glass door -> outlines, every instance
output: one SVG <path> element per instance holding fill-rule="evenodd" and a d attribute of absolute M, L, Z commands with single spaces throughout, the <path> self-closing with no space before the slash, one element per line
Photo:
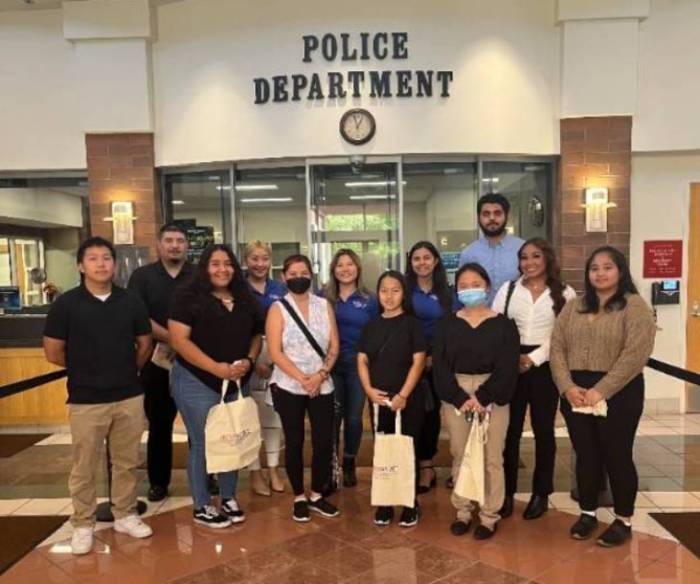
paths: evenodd
<path fill-rule="evenodd" d="M 329 266 L 334 254 L 338 249 L 349 248 L 357 252 L 362 261 L 364 284 L 373 290 L 380 274 L 387 269 L 401 269 L 400 244 L 400 203 L 399 166 L 397 162 L 378 162 L 363 164 L 319 164 L 309 166 L 309 218 L 311 253 L 318 286 L 325 284 L 330 279 Z"/>

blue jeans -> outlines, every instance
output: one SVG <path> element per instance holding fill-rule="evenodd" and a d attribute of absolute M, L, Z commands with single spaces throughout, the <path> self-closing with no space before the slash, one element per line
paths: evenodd
<path fill-rule="evenodd" d="M 210 504 L 211 497 L 208 488 L 205 452 L 205 423 L 210 408 L 220 402 L 220 394 L 212 390 L 186 369 L 176 362 L 173 367 L 171 375 L 173 398 L 186 426 L 189 439 L 189 452 L 187 472 L 195 510 Z M 221 499 L 234 498 L 236 490 L 238 475 L 236 471 L 217 474 Z M 234 401 L 237 392 L 229 391 L 225 399 L 226 402 Z"/>
<path fill-rule="evenodd" d="M 358 453 L 363 433 L 362 416 L 365 400 L 365 393 L 362 387 L 357 371 L 356 357 L 341 357 L 336 364 L 332 372 L 332 376 L 335 388 L 335 398 L 338 408 L 340 418 L 343 422 L 344 440 L 344 457 L 355 457 Z M 339 432 L 340 423 L 337 427 Z"/>

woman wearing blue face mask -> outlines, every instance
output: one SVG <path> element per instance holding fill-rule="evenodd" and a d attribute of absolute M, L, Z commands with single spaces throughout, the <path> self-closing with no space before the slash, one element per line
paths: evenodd
<path fill-rule="evenodd" d="M 471 428 L 471 418 L 476 415 L 488 415 L 484 453 L 485 497 L 479 508 L 480 524 L 473 533 L 476 540 L 489 539 L 495 532 L 500 510 L 505 496 L 505 481 L 503 463 L 503 452 L 509 421 L 509 403 L 514 391 L 518 374 L 519 352 L 519 336 L 515 324 L 506 317 L 491 310 L 487 304 L 490 287 L 489 276 L 480 264 L 468 263 L 461 267 L 455 277 L 458 298 L 462 307 L 458 312 L 448 314 L 437 324 L 433 354 L 433 374 L 439 398 L 446 403 L 443 409 L 443 421 L 449 432 L 451 453 L 453 458 L 452 476 L 457 485 L 462 457 Z M 457 536 L 466 534 L 470 527 L 476 503 L 459 496 L 453 491 L 451 499 L 458 515 L 451 526 L 451 532 Z"/>

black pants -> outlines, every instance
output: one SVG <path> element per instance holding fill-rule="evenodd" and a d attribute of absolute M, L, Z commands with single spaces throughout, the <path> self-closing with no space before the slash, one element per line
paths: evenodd
<path fill-rule="evenodd" d="M 162 487 L 167 489 L 171 481 L 172 461 L 172 437 L 174 421 L 177 413 L 176 405 L 170 394 L 169 381 L 169 372 L 149 362 L 144 368 L 142 374 L 142 381 L 145 389 L 144 406 L 145 413 L 149 423 L 149 431 L 147 447 L 147 467 L 150 486 Z"/>
<path fill-rule="evenodd" d="M 420 395 L 423 396 L 423 407 L 426 408 L 426 404 L 431 404 L 432 408 L 425 412 L 423 426 L 420 434 L 416 442 L 416 453 L 418 461 L 427 461 L 432 460 L 437 453 L 438 449 L 438 443 L 441 425 L 440 408 L 441 402 L 435 391 L 431 372 L 427 372 L 423 377 L 419 383 Z"/>
<path fill-rule="evenodd" d="M 506 495 L 513 496 L 517 491 L 520 444 L 526 412 L 529 404 L 532 427 L 535 439 L 535 464 L 532 483 L 532 494 L 546 496 L 553 492 L 553 478 L 555 463 L 556 446 L 554 425 L 559 398 L 558 390 L 552 379 L 549 363 L 544 363 L 538 367 L 534 367 L 519 376 L 515 392 L 510 404 L 510 419 L 504 452 L 504 463 Z"/>
<path fill-rule="evenodd" d="M 609 400 L 607 417 L 597 417 L 573 412 L 566 398 L 561 399 L 561 410 L 566 420 L 572 444 L 576 453 L 576 474 L 581 510 L 592 511 L 597 509 L 602 476 L 606 469 L 609 478 L 615 514 L 622 517 L 631 517 L 634 512 L 634 505 L 638 488 L 638 478 L 633 458 L 633 444 L 644 403 L 644 381 L 641 373 Z M 572 376 L 574 383 L 583 388 L 590 388 L 605 375 L 599 372 L 573 371 Z"/>
<path fill-rule="evenodd" d="M 329 480 L 332 459 L 333 421 L 334 397 L 332 393 L 311 398 L 307 396 L 297 395 L 273 385 L 272 391 L 274 407 L 280 416 L 285 438 L 285 452 L 286 470 L 295 495 L 302 495 L 304 491 L 304 470 L 303 451 L 305 435 L 304 423 L 307 410 L 309 417 L 312 437 L 312 490 L 317 493 L 321 493 Z"/>
<path fill-rule="evenodd" d="M 425 420 L 425 399 L 422 393 L 424 386 L 418 385 L 411 394 L 407 401 L 406 406 L 402 412 L 402 434 L 413 437 L 414 449 L 416 456 L 416 493 L 417 493 L 419 474 L 419 458 L 417 454 L 417 441 L 423 429 Z M 396 413 L 389 408 L 383 406 L 379 408 L 378 422 L 377 427 L 373 430 L 385 433 L 391 433 L 395 432 L 395 425 Z M 374 405 L 370 404 L 370 413 L 372 420 L 372 424 L 374 427 Z"/>

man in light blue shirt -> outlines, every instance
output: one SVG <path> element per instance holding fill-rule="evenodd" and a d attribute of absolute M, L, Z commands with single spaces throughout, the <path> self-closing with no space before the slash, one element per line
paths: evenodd
<path fill-rule="evenodd" d="M 473 242 L 460 253 L 460 267 L 467 263 L 478 263 L 485 268 L 491 280 L 491 288 L 488 300 L 490 306 L 498 290 L 506 282 L 520 277 L 518 251 L 525 241 L 520 238 L 506 233 L 506 229 L 510 204 L 502 194 L 490 193 L 481 197 L 477 204 L 478 221 L 482 233 L 482 237 Z"/>

